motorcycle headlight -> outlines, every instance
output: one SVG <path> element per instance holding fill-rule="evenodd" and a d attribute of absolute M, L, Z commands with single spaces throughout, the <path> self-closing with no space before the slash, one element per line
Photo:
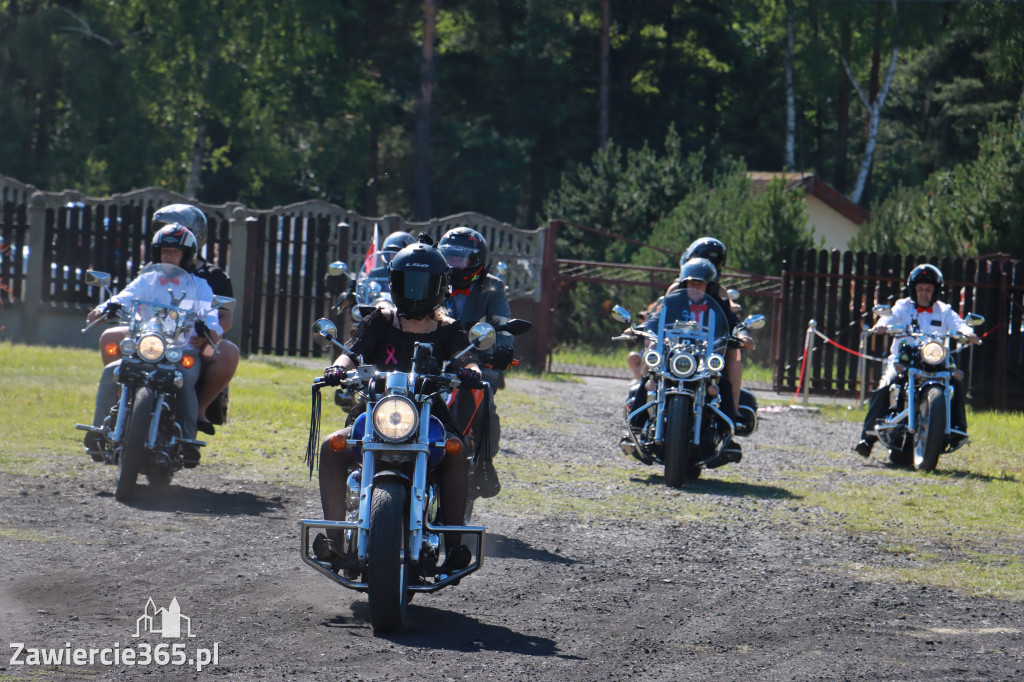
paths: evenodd
<path fill-rule="evenodd" d="M 946 356 L 947 350 L 944 344 L 932 341 L 925 344 L 921 351 L 921 357 L 923 361 L 928 364 L 938 364 L 942 363 Z"/>
<path fill-rule="evenodd" d="M 375 430 L 383 439 L 392 442 L 398 442 L 406 440 L 415 433 L 418 425 L 418 414 L 415 406 L 410 399 L 401 396 L 389 396 L 379 401 L 373 411 L 372 418 Z"/>
<path fill-rule="evenodd" d="M 125 338 L 120 343 L 120 349 L 123 356 L 128 357 L 134 355 L 137 349 L 137 345 L 133 339 L 129 338 Z"/>
<path fill-rule="evenodd" d="M 149 362 L 156 362 L 163 356 L 166 345 L 163 338 L 154 334 L 149 334 L 142 337 L 138 343 L 138 353 L 141 358 Z"/>
<path fill-rule="evenodd" d="M 654 368 L 660 365 L 661 361 L 661 355 L 655 350 L 651 349 L 644 353 L 643 358 L 644 363 L 650 368 Z"/>
<path fill-rule="evenodd" d="M 695 358 L 688 353 L 680 352 L 672 356 L 670 363 L 670 368 L 673 373 L 680 378 L 685 378 L 689 376 L 696 370 L 697 364 Z"/>
<path fill-rule="evenodd" d="M 722 370 L 724 366 L 724 359 L 721 355 L 713 354 L 708 357 L 707 361 L 707 365 L 710 371 L 718 372 Z"/>
<path fill-rule="evenodd" d="M 172 347 L 166 350 L 166 360 L 172 363 L 176 363 L 182 358 L 183 352 L 181 348 L 177 347 Z"/>

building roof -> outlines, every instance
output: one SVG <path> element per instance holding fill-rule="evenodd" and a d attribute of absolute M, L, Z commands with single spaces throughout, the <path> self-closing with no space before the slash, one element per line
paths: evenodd
<path fill-rule="evenodd" d="M 803 187 L 805 192 L 815 196 L 834 210 L 859 226 L 863 225 L 869 218 L 869 212 L 851 200 L 825 181 L 813 174 L 802 172 L 748 172 L 746 176 L 750 179 L 752 191 L 763 192 L 768 183 L 783 177 L 786 181 L 786 191 L 799 187 Z"/>

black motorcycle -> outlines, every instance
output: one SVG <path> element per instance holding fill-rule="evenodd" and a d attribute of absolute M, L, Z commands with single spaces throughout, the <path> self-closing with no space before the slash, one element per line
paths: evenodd
<path fill-rule="evenodd" d="M 694 321 L 679 321 L 659 324 L 655 333 L 631 324 L 632 316 L 622 306 L 615 306 L 611 317 L 630 326 L 626 333 L 613 339 L 619 341 L 649 340 L 651 344 L 641 357 L 647 372 L 643 380 L 649 387 L 645 401 L 636 400 L 636 392 L 631 393 L 625 404 L 624 413 L 628 434 L 619 445 L 623 451 L 648 465 L 656 463 L 665 465 L 665 483 L 671 487 L 680 487 L 685 481 L 698 478 L 704 469 L 716 468 L 733 461 L 728 446 L 734 436 L 751 434 L 757 426 L 757 404 L 748 390 L 739 407 L 740 423 L 736 423 L 722 410 L 719 383 L 725 364 L 724 354 L 728 343 L 739 343 L 736 329 L 733 337 L 715 336 L 713 328 Z M 766 323 L 763 315 L 751 315 L 740 326 L 749 330 L 760 329 Z"/>
<path fill-rule="evenodd" d="M 457 375 L 437 371 L 431 344 L 418 343 L 411 372 L 383 372 L 361 363 L 342 380 L 341 386 L 355 392 L 366 404 L 366 409 L 354 420 L 347 442 L 331 444 L 341 451 L 350 442 L 361 450 L 361 465 L 347 479 L 346 521 L 300 520 L 302 561 L 343 587 L 367 593 L 371 624 L 375 634 L 385 634 L 403 626 L 407 605 L 414 594 L 433 592 L 454 584 L 483 566 L 484 526 L 443 526 L 439 486 L 429 468 L 445 456 L 464 456 L 460 438 L 447 439 L 444 425 L 431 411 L 436 397 L 459 386 Z M 475 538 L 476 556 L 467 567 L 443 574 L 439 563 L 440 547 L 445 532 L 455 532 Z M 313 402 L 308 457 L 319 448 L 320 390 L 327 385 L 321 376 L 313 381 Z M 476 324 L 470 332 L 471 344 L 459 356 L 475 348 L 484 350 L 494 343 L 495 333 L 491 325 Z M 350 351 L 337 341 L 337 327 L 328 320 L 318 320 L 314 326 L 314 338 L 324 345 L 333 344 L 351 355 Z M 332 542 L 331 557 L 317 549 L 313 531 L 343 530 L 344 542 Z"/>
<path fill-rule="evenodd" d="M 116 500 L 125 501 L 132 498 L 139 473 L 144 474 L 153 487 L 168 484 L 179 469 L 195 467 L 199 459 L 186 457 L 188 447 L 196 452 L 205 442 L 184 438 L 175 411 L 176 397 L 182 386 L 181 368 L 190 368 L 199 360 L 187 344 L 194 328 L 200 333 L 206 333 L 206 326 L 193 307 L 196 297 L 191 277 L 184 270 L 169 264 L 155 263 L 144 267 L 138 278 L 150 277 L 169 283 L 158 301 L 137 300 L 127 307 L 109 303 L 103 314 L 83 329 L 83 333 L 102 321 L 118 318 L 128 325 L 128 335 L 120 344 L 121 361 L 115 375 L 120 387 L 120 398 L 100 426 L 77 424 L 77 429 L 101 435 L 102 450 L 93 452 L 93 460 L 118 467 L 115 494 Z M 102 286 L 109 294 L 110 274 L 88 270 L 85 282 L 91 286 Z M 235 299 L 215 296 L 211 306 L 215 310 L 232 308 Z"/>
<path fill-rule="evenodd" d="M 941 454 L 957 450 L 967 442 L 968 433 L 952 427 L 951 413 L 954 380 L 958 382 L 963 379 L 963 371 L 956 366 L 955 355 L 966 347 L 952 348 L 950 342 L 963 340 L 959 333 L 936 333 L 918 329 L 908 329 L 906 325 L 894 325 L 886 331 L 891 336 L 901 336 L 894 366 L 896 377 L 889 387 L 889 408 L 885 417 L 877 422 L 874 430 L 879 440 L 889 448 L 891 462 L 897 465 L 928 471 L 934 470 Z M 976 327 L 984 323 L 984 317 L 971 312 L 964 320 L 969 326 Z M 888 316 L 892 311 L 887 305 L 873 307 L 873 312 L 879 316 Z"/>

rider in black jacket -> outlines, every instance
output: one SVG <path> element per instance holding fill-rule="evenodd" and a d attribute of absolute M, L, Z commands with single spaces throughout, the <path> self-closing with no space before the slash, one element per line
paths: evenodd
<path fill-rule="evenodd" d="M 498 326 L 507 323 L 512 315 L 502 279 L 488 273 L 488 248 L 486 240 L 481 233 L 468 227 L 456 227 L 445 233 L 439 241 L 439 248 L 452 270 L 452 294 L 447 302 L 448 311 L 467 330 L 479 321 Z M 504 372 L 513 360 L 514 337 L 506 332 L 499 332 L 493 347 L 480 369 L 489 388 L 484 390 L 480 410 L 461 394 L 452 409 L 463 433 L 470 438 L 482 464 L 482 476 L 476 476 L 477 492 L 481 497 L 492 497 L 500 493 L 500 481 L 492 461 L 498 450 L 500 438 L 500 419 L 494 400 L 494 393 L 504 387 Z"/>

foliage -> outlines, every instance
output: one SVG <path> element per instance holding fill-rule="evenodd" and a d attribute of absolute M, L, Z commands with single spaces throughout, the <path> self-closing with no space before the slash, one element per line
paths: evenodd
<path fill-rule="evenodd" d="M 1024 255 L 1024 230 L 1019 222 L 1024 210 L 1024 130 L 1020 121 L 1009 123 L 992 123 L 980 142 L 980 149 L 976 159 L 933 174 L 921 188 L 902 187 L 873 210 L 871 223 L 854 240 L 853 247 L 894 253 L 969 256 L 1003 251 L 1017 257 Z"/>
<path fill-rule="evenodd" d="M 0 172 L 47 189 L 73 188 L 98 195 L 157 184 L 214 203 L 236 200 L 264 207 L 316 198 L 335 202 L 369 215 L 408 213 L 412 191 L 414 110 L 421 91 L 422 2 L 357 0 L 323 4 L 298 0 L 118 1 L 0 0 Z M 917 188 L 932 174 L 965 163 L 976 154 L 985 121 L 1011 118 L 1021 89 L 1023 4 L 1017 3 L 897 3 L 824 3 L 811 0 L 610 2 L 608 104 L 611 140 L 603 160 L 628 174 L 631 155 L 651 155 L 665 130 L 676 130 L 673 152 L 634 166 L 651 173 L 626 182 L 639 193 L 615 198 L 616 212 L 609 211 L 607 197 L 595 196 L 586 224 L 626 234 L 640 226 L 643 235 L 687 194 L 694 160 L 736 157 L 757 171 L 783 167 L 785 8 L 792 9 L 796 39 L 794 58 L 798 166 L 847 191 L 863 147 L 864 110 L 842 70 L 841 54 L 869 93 L 877 85 L 876 64 L 895 45 L 900 46 L 900 67 L 883 115 L 869 195 L 878 203 L 898 187 Z M 590 161 L 603 142 L 598 138 L 601 19 L 597 4 L 582 0 L 529 0 L 517 2 L 439 2 L 431 138 L 431 190 L 436 216 L 473 209 L 525 227 L 560 203 L 565 171 Z"/>

